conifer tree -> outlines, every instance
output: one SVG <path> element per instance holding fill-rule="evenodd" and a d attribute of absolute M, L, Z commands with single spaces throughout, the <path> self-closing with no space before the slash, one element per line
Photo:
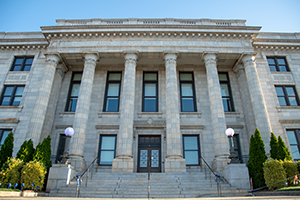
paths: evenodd
<path fill-rule="evenodd" d="M 36 149 L 33 158 L 33 160 L 39 161 L 43 163 L 48 170 L 52 165 L 50 158 L 51 160 L 51 139 L 49 135 L 46 139 L 45 137 L 44 140 L 36 146 Z"/>
<path fill-rule="evenodd" d="M 276 137 L 272 131 L 271 133 L 270 148 L 270 152 L 272 160 L 273 159 L 277 159 L 278 161 L 278 141 Z"/>
<path fill-rule="evenodd" d="M 12 157 L 13 149 L 13 145 L 14 139 L 13 134 L 11 131 L 6 138 L 3 145 L 2 146 L 0 152 L 0 169 L 1 169 L 3 165 L 7 160 L 7 159 Z"/>
<path fill-rule="evenodd" d="M 17 158 L 19 158 L 25 162 L 23 163 L 28 163 L 28 162 L 33 160 L 34 149 L 32 140 L 30 138 L 28 141 L 24 141 L 20 148 L 20 149 L 17 154 Z"/>
<path fill-rule="evenodd" d="M 264 174 L 263 169 L 263 163 L 267 161 L 267 158 L 264 147 L 264 143 L 261 137 L 260 131 L 257 128 L 253 136 L 252 134 L 250 141 L 249 157 L 248 166 L 250 177 L 252 178 L 253 186 L 254 188 L 258 188 L 264 186 L 265 186 Z"/>
<path fill-rule="evenodd" d="M 289 150 L 286 146 L 284 142 L 281 137 L 280 135 L 278 138 L 278 159 L 283 161 L 283 160 L 287 159 L 285 160 L 292 160 L 292 158 Z"/>

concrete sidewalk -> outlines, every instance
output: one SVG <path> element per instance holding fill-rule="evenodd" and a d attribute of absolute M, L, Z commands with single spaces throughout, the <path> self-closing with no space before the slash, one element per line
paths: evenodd
<path fill-rule="evenodd" d="M 256 199 L 281 200 L 299 200 L 300 198 L 299 196 L 250 196 L 246 197 L 215 197 L 195 198 L 176 198 L 176 200 L 212 200 L 216 199 L 216 200 L 220 199 L 225 200 L 241 200 Z M 111 200 L 112 198 L 82 198 L 62 197 L 0 197 L 0 200 L 48 200 L 73 200 L 106 200 L 110 199 Z M 113 197 L 113 200 L 147 200 L 147 198 L 141 198 L 137 199 L 129 198 L 122 198 L 118 199 Z M 155 198 L 155 200 L 168 200 L 173 199 L 175 198 Z"/>

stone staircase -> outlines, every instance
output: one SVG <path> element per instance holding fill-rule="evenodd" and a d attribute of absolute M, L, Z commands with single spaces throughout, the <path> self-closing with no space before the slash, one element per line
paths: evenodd
<path fill-rule="evenodd" d="M 205 197 L 218 197 L 218 192 L 217 185 L 213 177 L 209 177 L 205 178 L 205 174 L 201 172 L 188 172 L 186 173 L 151 173 L 149 184 L 150 186 L 149 198 L 182 198 Z M 90 177 L 86 188 L 84 179 L 82 182 L 80 193 L 80 197 L 95 198 L 148 198 L 148 173 L 102 173 L 98 172 L 93 174 L 92 180 Z M 56 191 L 50 191 L 49 197 L 76 197 L 76 181 L 72 181 L 70 185 L 65 186 Z M 247 196 L 247 190 L 239 190 L 230 186 L 231 185 L 221 182 L 221 196 Z"/>

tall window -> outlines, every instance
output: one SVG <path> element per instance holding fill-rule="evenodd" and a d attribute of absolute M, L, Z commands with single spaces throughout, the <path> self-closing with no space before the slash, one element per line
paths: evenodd
<path fill-rule="evenodd" d="M 11 71 L 30 71 L 31 66 L 34 58 L 32 57 L 16 57 L 12 66 Z"/>
<path fill-rule="evenodd" d="M 82 75 L 82 72 L 76 72 L 74 73 L 73 73 L 71 82 L 70 87 L 68 100 L 67 102 L 65 111 L 71 112 L 75 112 L 76 110 L 76 109 L 78 98 L 80 87 Z"/>
<path fill-rule="evenodd" d="M 60 162 L 62 159 L 62 157 L 65 151 L 69 153 L 70 146 L 71 142 L 71 137 L 69 136 L 64 135 L 66 134 L 61 134 L 60 136 L 58 148 L 56 158 L 56 162 Z"/>
<path fill-rule="evenodd" d="M 238 161 L 242 163 L 243 162 L 242 160 L 242 156 L 240 146 L 239 138 L 239 134 L 235 134 L 233 137 L 234 148 L 235 154 L 238 157 L 237 160 Z M 230 143 L 232 142 L 230 138 L 228 138 L 229 145 L 229 149 L 230 149 L 232 144 Z"/>
<path fill-rule="evenodd" d="M 284 72 L 289 71 L 289 69 L 285 58 L 283 57 L 267 57 L 267 60 L 269 65 L 270 71 L 279 71 Z"/>
<path fill-rule="evenodd" d="M 8 135 L 12 130 L 6 130 L 0 129 L 0 150 L 2 146 L 3 145 L 5 140 Z"/>
<path fill-rule="evenodd" d="M 143 107 L 142 111 L 145 112 L 157 112 L 158 110 L 158 73 L 156 72 L 144 72 L 143 87 L 143 103 L 142 107 Z"/>
<path fill-rule="evenodd" d="M 290 145 L 292 156 L 294 160 L 300 160 L 300 131 L 299 129 L 297 130 L 287 130 L 287 134 Z"/>
<path fill-rule="evenodd" d="M 295 87 L 293 86 L 275 86 L 276 91 L 278 99 L 280 106 L 298 106 L 299 104 L 299 99 L 295 90 Z"/>
<path fill-rule="evenodd" d="M 231 92 L 230 82 L 229 81 L 228 74 L 226 73 L 221 73 L 220 71 L 219 75 L 220 87 L 221 88 L 222 100 L 225 113 L 226 112 L 234 111 L 233 100 Z"/>
<path fill-rule="evenodd" d="M 195 95 L 194 82 L 193 73 L 191 72 L 180 72 L 179 77 L 180 81 L 180 85 L 181 103 L 181 111 L 184 112 L 193 112 L 197 111 L 196 104 L 196 99 Z"/>
<path fill-rule="evenodd" d="M 183 152 L 186 163 L 186 165 L 190 166 L 195 165 L 199 165 L 200 152 L 199 143 L 199 136 L 183 136 Z"/>
<path fill-rule="evenodd" d="M 25 86 L 5 86 L 2 94 L 1 101 L 1 106 L 18 106 L 20 104 L 22 97 Z"/>
<path fill-rule="evenodd" d="M 103 112 L 118 112 L 119 110 L 120 89 L 121 87 L 121 79 L 122 73 L 120 72 L 108 72 L 107 79 L 105 96 Z"/>
<path fill-rule="evenodd" d="M 111 135 L 107 136 L 106 135 L 102 135 L 100 138 L 100 152 L 99 150 L 100 163 L 98 164 L 103 165 L 112 165 L 113 159 L 115 158 L 116 150 L 116 137 L 115 135 Z"/>

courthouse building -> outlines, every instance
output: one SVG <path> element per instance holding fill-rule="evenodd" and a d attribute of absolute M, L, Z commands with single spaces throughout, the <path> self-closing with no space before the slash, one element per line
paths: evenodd
<path fill-rule="evenodd" d="M 261 26 L 247 26 L 245 20 L 178 19 L 132 19 L 86 19 L 72 20 L 58 19 L 56 26 L 42 26 L 40 32 L 0 32 L 0 132 L 1 146 L 10 130 L 14 132 L 14 156 L 24 141 L 31 139 L 35 146 L 49 135 L 51 136 L 52 162 L 59 163 L 66 146 L 69 154 L 69 161 L 76 171 L 81 171 L 98 156 L 98 170 L 109 172 L 186 172 L 198 170 L 202 156 L 215 171 L 222 172 L 230 161 L 229 157 L 230 143 L 224 131 L 228 128 L 235 129 L 234 146 L 239 162 L 245 166 L 249 158 L 249 140 L 257 127 L 260 131 L 265 144 L 266 153 L 269 153 L 270 132 L 281 136 L 292 153 L 293 159 L 300 159 L 299 151 L 300 139 L 300 103 L 299 99 L 300 79 L 300 33 L 270 33 L 260 32 Z M 64 131 L 68 127 L 73 127 L 75 132 L 71 139 L 65 137 Z"/>

